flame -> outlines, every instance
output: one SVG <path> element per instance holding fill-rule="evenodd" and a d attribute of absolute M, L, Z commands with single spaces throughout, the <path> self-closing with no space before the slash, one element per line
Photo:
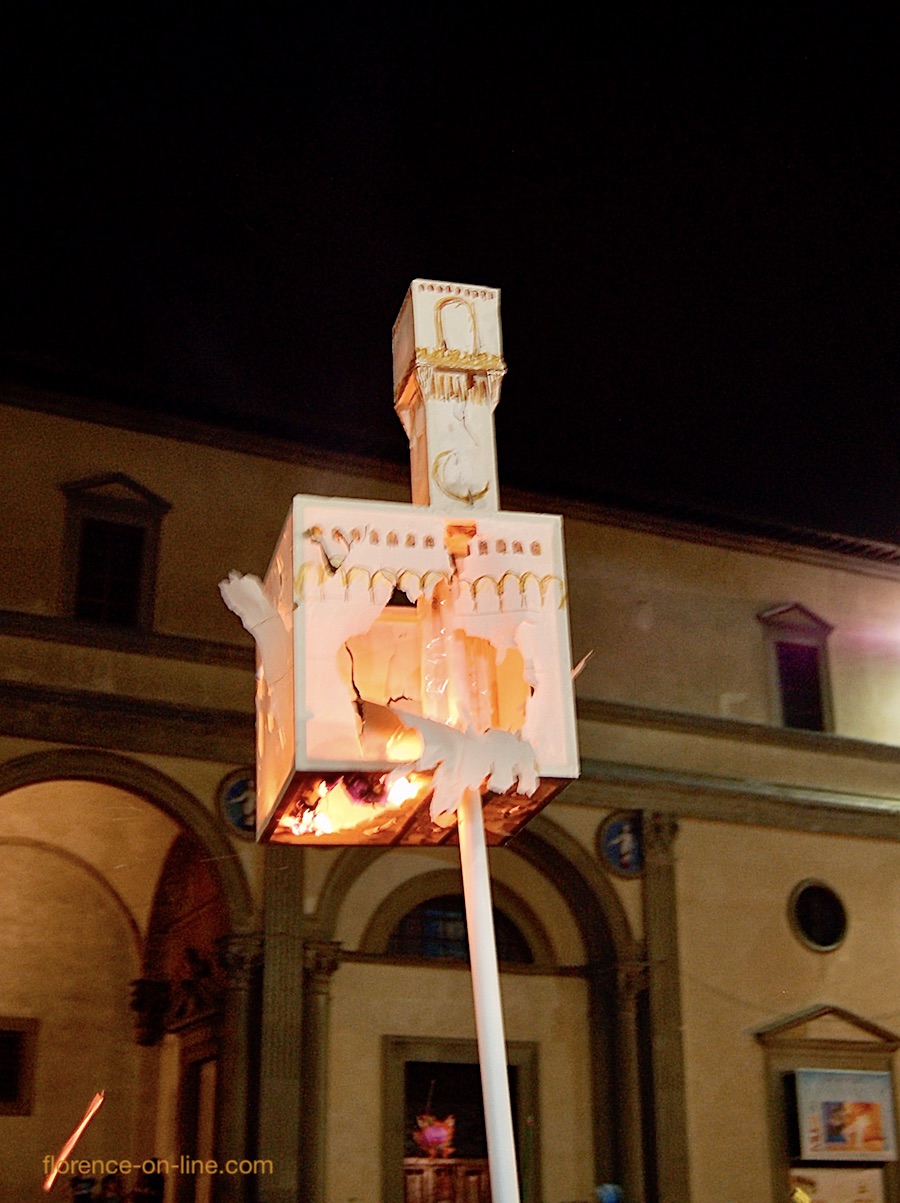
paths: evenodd
<path fill-rule="evenodd" d="M 410 800 L 416 797 L 419 791 L 418 787 L 406 777 L 402 776 L 394 781 L 389 788 L 387 798 L 390 805 L 397 807 Z"/>
<path fill-rule="evenodd" d="M 394 773 L 350 774 L 310 778 L 302 797 L 279 818 L 279 826 L 284 833 L 299 838 L 311 836 L 328 836 L 368 825 L 423 798 L 431 788 L 432 774 L 421 772 L 403 773 L 399 765 Z M 366 834 L 382 829 L 383 823 L 372 828 L 366 826 Z"/>

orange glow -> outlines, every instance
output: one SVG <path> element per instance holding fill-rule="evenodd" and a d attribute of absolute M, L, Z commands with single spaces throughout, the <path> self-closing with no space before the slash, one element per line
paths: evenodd
<path fill-rule="evenodd" d="M 284 809 L 277 821 L 278 838 L 291 842 L 296 839 L 312 841 L 345 833 L 352 842 L 392 825 L 412 813 L 432 789 L 432 773 L 411 772 L 396 778 L 386 773 L 352 773 L 327 777 L 311 776 L 306 778 L 302 789 Z"/>

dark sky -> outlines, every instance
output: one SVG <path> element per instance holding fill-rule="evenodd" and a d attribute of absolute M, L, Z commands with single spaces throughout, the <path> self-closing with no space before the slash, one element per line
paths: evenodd
<path fill-rule="evenodd" d="M 508 374 L 497 414 L 500 480 L 589 500 L 673 503 L 900 542 L 900 341 L 898 335 L 900 116 L 893 22 L 826 5 L 795 8 L 785 25 L 721 5 L 653 11 L 608 4 L 576 19 L 573 6 L 534 5 L 532 15 L 485 18 L 481 7 L 441 5 L 430 18 L 374 5 L 362 17 L 348 6 L 293 17 L 237 6 L 173 16 L 164 6 L 30 5 L 4 21 L 5 319 L 0 340 L 8 377 L 56 381 L 86 391 L 403 461 L 406 441 L 391 406 L 390 329 L 411 278 L 423 276 L 501 287 Z"/>

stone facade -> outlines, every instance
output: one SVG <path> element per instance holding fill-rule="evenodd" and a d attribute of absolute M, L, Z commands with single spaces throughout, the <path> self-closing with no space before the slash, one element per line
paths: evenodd
<path fill-rule="evenodd" d="M 475 1061 L 469 976 L 457 964 L 392 954 L 391 932 L 416 904 L 460 892 L 455 850 L 259 848 L 224 817 L 220 785 L 253 762 L 253 649 L 222 603 L 215 585 L 234 567 L 262 575 L 290 498 L 297 493 L 407 501 L 406 477 L 390 468 L 59 397 L 9 391 L 1 408 L 3 536 L 0 547 L 0 1026 L 33 1019 L 33 1094 L 25 1115 L 0 1112 L 4 1186 L 16 1200 L 34 1196 L 52 1157 L 99 1088 L 107 1099 L 77 1149 L 93 1161 L 168 1161 L 167 1199 L 398 1203 L 403 1197 L 404 1065 Z M 818 535 L 696 524 L 506 495 L 503 508 L 564 513 L 574 662 L 593 652 L 577 683 L 582 774 L 505 848 L 491 851 L 495 904 L 527 940 L 532 962 L 503 968 L 502 985 L 511 1064 L 515 1065 L 520 1174 L 527 1203 L 587 1201 L 598 1182 L 623 1182 L 628 1203 L 782 1203 L 790 1146 L 775 1080 L 787 1061 L 771 1033 L 789 1031 L 794 1064 L 896 1069 L 900 982 L 900 549 Z M 153 543 L 153 595 L 130 627 L 76 615 L 79 507 L 104 521 L 141 525 Z M 778 640 L 812 648 L 824 729 L 786 728 Z M 798 931 L 790 901 L 805 882 L 826 885 L 843 903 L 847 931 L 826 951 Z M 235 1173 L 176 1173 L 184 1155 L 235 1161 Z M 900 1203 L 896 1164 L 882 1169 L 884 1199 Z"/>

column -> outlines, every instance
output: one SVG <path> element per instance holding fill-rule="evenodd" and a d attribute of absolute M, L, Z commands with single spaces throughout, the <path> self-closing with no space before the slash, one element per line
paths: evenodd
<path fill-rule="evenodd" d="M 303 1006 L 303 849 L 273 844 L 266 848 L 265 893 L 265 959 L 263 967 L 258 1145 L 257 1157 L 272 1161 L 272 1172 L 256 1177 L 258 1203 L 296 1203 L 300 1197 L 299 1182 Z"/>
<path fill-rule="evenodd" d="M 673 816 L 646 812 L 643 821 L 645 867 L 643 879 L 645 935 L 649 977 L 649 1011 L 654 1089 L 658 1192 L 659 1203 L 690 1203 L 689 1182 L 677 923 L 677 907 L 674 847 L 678 826 Z"/>
<path fill-rule="evenodd" d="M 622 962 L 618 967 L 616 985 L 619 1124 L 621 1135 L 621 1163 L 622 1185 L 625 1198 L 636 1203 L 645 1203 L 645 1183 L 643 1169 L 642 1093 L 641 1086 L 638 1019 L 638 997 L 647 987 L 648 978 L 646 962 L 641 961 Z"/>
<path fill-rule="evenodd" d="M 327 1143 L 326 1103 L 329 1012 L 331 977 L 340 965 L 340 943 L 327 941 L 307 941 L 304 951 L 305 1012 L 306 1022 L 303 1045 L 304 1065 L 303 1096 L 303 1121 L 301 1130 L 302 1168 L 302 1197 L 306 1203 L 325 1203 L 325 1170 Z"/>
<path fill-rule="evenodd" d="M 217 1065 L 215 1155 L 220 1166 L 230 1159 L 238 1161 L 255 1156 L 255 1130 L 251 1122 L 255 1100 L 255 1082 L 251 1082 L 251 1067 L 254 1063 L 254 1041 L 258 1034 L 254 1030 L 258 1014 L 258 984 L 263 951 L 262 932 L 227 935 L 218 941 L 219 957 L 226 974 L 223 1021 L 221 1032 L 221 1050 Z M 215 1198 L 218 1203 L 240 1203 L 254 1196 L 254 1184 L 249 1176 L 221 1174 L 215 1180 Z"/>

